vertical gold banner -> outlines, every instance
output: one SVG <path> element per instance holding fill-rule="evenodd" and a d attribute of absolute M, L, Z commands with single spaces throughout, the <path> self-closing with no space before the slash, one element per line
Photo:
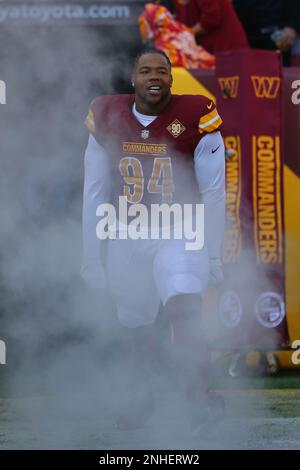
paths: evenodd
<path fill-rule="evenodd" d="M 280 151 L 280 137 L 264 135 L 257 136 L 253 135 L 252 140 L 253 196 L 254 236 L 257 261 L 263 264 L 282 264 L 283 259 L 282 234 L 282 219 L 280 202 L 281 200 L 281 184 Z"/>
<path fill-rule="evenodd" d="M 224 138 L 226 150 L 229 150 L 234 154 L 226 159 L 226 224 L 225 237 L 223 245 L 223 262 L 226 264 L 238 262 L 240 257 L 242 242 L 240 210 L 242 185 L 241 166 L 241 145 L 239 136 L 228 136 Z"/>

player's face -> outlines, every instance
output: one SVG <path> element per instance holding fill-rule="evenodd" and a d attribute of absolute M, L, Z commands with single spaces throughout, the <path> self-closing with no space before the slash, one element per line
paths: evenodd
<path fill-rule="evenodd" d="M 161 106 L 168 102 L 171 95 L 170 89 L 172 84 L 172 77 L 170 67 L 165 57 L 158 54 L 149 53 L 140 57 L 135 67 L 133 74 L 133 82 L 135 87 L 136 103 L 142 109 L 141 112 L 147 112 L 147 107 L 152 110 L 156 108 L 160 110 Z"/>

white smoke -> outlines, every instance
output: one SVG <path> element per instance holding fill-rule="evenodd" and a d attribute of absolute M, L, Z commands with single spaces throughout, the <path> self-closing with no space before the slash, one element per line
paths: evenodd
<path fill-rule="evenodd" d="M 111 37 L 100 30 L 77 27 L 7 28 L 2 23 L 0 34 L 7 39 L 1 51 L 1 77 L 7 85 L 7 105 L 1 107 L 1 150 L 2 162 L 0 175 L 1 233 L 1 290 L 3 301 L 0 337 L 7 342 L 7 368 L 0 377 L 7 381 L 8 395 L 14 399 L 0 402 L 0 448 L 94 448 L 98 449 L 131 448 L 248 448 L 249 429 L 237 410 L 237 416 L 230 416 L 212 439 L 197 441 L 190 438 L 180 387 L 171 361 L 165 331 L 154 389 L 159 399 L 155 416 L 143 430 L 127 433 L 114 430 L 113 422 L 118 402 L 122 400 L 127 364 L 121 361 L 119 349 L 120 331 L 113 306 L 103 294 L 98 296 L 83 285 L 79 277 L 81 257 L 81 211 L 84 150 L 88 136 L 82 123 L 93 95 L 116 91 L 116 77 L 123 76 L 124 80 L 130 75 L 130 64 L 111 45 Z M 249 416 L 258 402 L 238 397 L 242 416 Z M 228 383 L 226 368 L 218 372 L 218 387 Z M 226 399 L 231 406 L 235 393 L 226 391 Z M 120 34 L 120 50 L 124 48 L 124 36 Z M 246 283 L 250 272 L 244 273 Z"/>

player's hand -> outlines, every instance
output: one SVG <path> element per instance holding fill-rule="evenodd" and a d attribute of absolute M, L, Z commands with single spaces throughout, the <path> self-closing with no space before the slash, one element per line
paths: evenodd
<path fill-rule="evenodd" d="M 222 262 L 221 262 L 220 258 L 211 258 L 210 261 L 210 284 L 214 286 L 218 286 L 219 285 L 223 282 L 224 278 L 222 266 Z"/>

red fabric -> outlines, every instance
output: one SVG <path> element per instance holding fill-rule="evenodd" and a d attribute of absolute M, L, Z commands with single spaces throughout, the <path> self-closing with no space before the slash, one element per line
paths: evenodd
<path fill-rule="evenodd" d="M 197 41 L 207 50 L 211 53 L 222 50 L 229 50 L 249 47 L 246 35 L 232 5 L 230 0 L 174 0 L 174 4 L 176 19 L 190 27 L 194 26 L 198 21 L 207 32 L 197 36 Z"/>
<path fill-rule="evenodd" d="M 209 53 L 201 46 L 197 44 L 194 35 L 187 26 L 175 20 L 174 17 L 165 7 L 149 3 L 145 5 L 144 11 L 139 17 L 140 34 L 144 42 L 153 42 L 156 49 L 164 51 L 168 56 L 173 66 L 189 68 L 209 69 L 215 67 L 215 57 Z"/>

